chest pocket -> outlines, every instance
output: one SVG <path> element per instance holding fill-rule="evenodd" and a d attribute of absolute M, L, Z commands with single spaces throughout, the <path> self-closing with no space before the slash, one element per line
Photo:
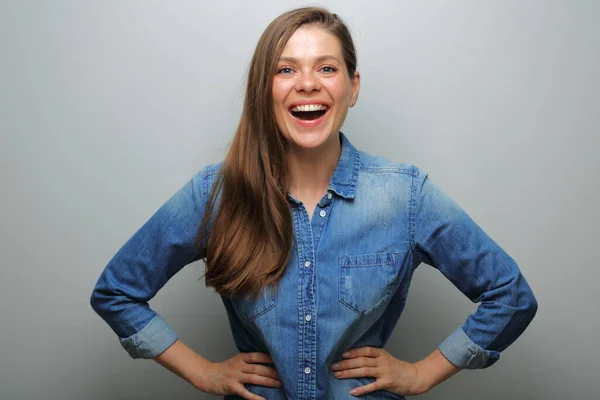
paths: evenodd
<path fill-rule="evenodd" d="M 275 307 L 274 296 L 270 288 L 264 288 L 255 300 L 249 297 L 236 297 L 232 298 L 232 303 L 239 316 L 247 321 L 251 322 Z"/>
<path fill-rule="evenodd" d="M 401 268 L 401 252 L 383 252 L 377 253 L 354 255 L 347 255 L 339 257 L 339 298 L 340 302 L 360 315 L 367 316 L 373 313 L 380 307 L 388 302 L 397 286 L 398 281 L 402 279 Z"/>

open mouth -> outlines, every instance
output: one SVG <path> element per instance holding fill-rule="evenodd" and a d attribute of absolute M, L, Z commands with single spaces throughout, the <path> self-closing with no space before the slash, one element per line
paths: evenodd
<path fill-rule="evenodd" d="M 306 121 L 310 121 L 318 119 L 324 115 L 328 111 L 329 107 L 325 105 L 320 104 L 316 105 L 311 104 L 311 105 L 294 106 L 289 109 L 289 111 L 295 118 Z"/>

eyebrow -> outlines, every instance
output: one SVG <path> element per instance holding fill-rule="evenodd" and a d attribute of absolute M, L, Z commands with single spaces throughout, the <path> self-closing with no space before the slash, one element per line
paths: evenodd
<path fill-rule="evenodd" d="M 336 57 L 332 55 L 323 55 L 315 58 L 315 62 L 318 63 L 324 61 L 333 59 L 334 60 L 341 64 L 340 60 Z M 280 57 L 279 61 L 282 62 L 288 62 L 298 64 L 299 62 L 298 58 L 292 57 Z"/>

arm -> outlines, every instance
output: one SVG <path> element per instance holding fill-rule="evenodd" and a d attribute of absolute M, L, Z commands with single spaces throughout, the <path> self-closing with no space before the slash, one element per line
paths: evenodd
<path fill-rule="evenodd" d="M 133 358 L 152 358 L 159 364 L 182 378 L 200 390 L 217 395 L 236 394 L 247 400 L 265 400 L 248 391 L 243 384 L 249 382 L 266 386 L 279 387 L 277 371 L 272 367 L 260 364 L 272 364 L 270 356 L 264 353 L 241 353 L 226 361 L 213 363 L 199 355 L 181 341 L 164 319 L 150 308 L 148 303 L 170 278 L 184 266 L 204 256 L 205 244 L 198 246 L 196 242 L 197 231 L 204 213 L 208 189 L 208 180 L 204 173 L 198 173 L 160 208 L 127 242 L 110 261 L 102 273 L 92 293 L 91 304 L 94 309 L 114 330 L 123 346 Z"/>
<path fill-rule="evenodd" d="M 202 257 L 204 252 L 196 243 L 196 233 L 204 212 L 206 197 L 205 179 L 203 173 L 197 173 L 154 214 L 122 247 L 109 262 L 96 283 L 90 301 L 93 308 L 107 323 L 117 335 L 122 345 L 133 358 L 153 358 L 163 352 L 177 340 L 178 336 L 162 317 L 150 308 L 148 303 L 170 278 L 184 266 Z"/>
<path fill-rule="evenodd" d="M 527 282 L 513 259 L 480 228 L 460 207 L 434 184 L 423 171 L 416 169 L 413 182 L 413 225 L 411 231 L 413 250 L 416 260 L 435 267 L 472 301 L 479 304 L 476 312 L 468 317 L 465 323 L 446 338 L 439 346 L 440 353 L 456 367 L 470 369 L 489 367 L 498 360 L 500 353 L 518 338 L 533 318 L 537 310 L 537 302 Z"/>
<path fill-rule="evenodd" d="M 426 173 L 415 167 L 413 176 L 410 231 L 412 251 L 415 257 L 415 265 L 424 262 L 437 268 L 464 294 L 474 302 L 480 303 L 476 312 L 468 317 L 466 322 L 452 333 L 426 358 L 413 364 L 394 358 L 384 349 L 366 346 L 352 349 L 342 354 L 343 360 L 333 363 L 336 378 L 375 377 L 376 381 L 353 389 L 349 392 L 356 397 L 382 389 L 401 395 L 423 394 L 463 369 L 486 368 L 498 360 L 500 352 L 510 345 L 526 328 L 536 313 L 537 303 L 531 290 L 513 259 L 509 256 L 454 202 L 429 180 Z"/>

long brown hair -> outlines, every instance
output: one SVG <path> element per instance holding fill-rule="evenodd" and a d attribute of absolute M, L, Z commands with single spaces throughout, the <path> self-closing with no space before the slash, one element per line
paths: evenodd
<path fill-rule="evenodd" d="M 287 198 L 288 189 L 287 168 L 285 159 L 286 143 L 278 128 L 273 111 L 272 86 L 278 60 L 289 39 L 300 26 L 309 24 L 319 26 L 336 36 L 340 41 L 345 63 L 350 77 L 354 76 L 356 68 L 356 53 L 349 30 L 337 15 L 318 7 L 307 7 L 292 10 L 277 17 L 265 30 L 256 47 L 249 70 L 244 104 L 241 118 L 229 150 L 212 187 L 204 216 L 198 233 L 198 244 L 206 246 L 206 285 L 227 296 L 236 295 L 256 297 L 262 288 L 272 284 L 276 287 L 288 263 L 293 243 L 293 231 L 291 210 Z"/>

